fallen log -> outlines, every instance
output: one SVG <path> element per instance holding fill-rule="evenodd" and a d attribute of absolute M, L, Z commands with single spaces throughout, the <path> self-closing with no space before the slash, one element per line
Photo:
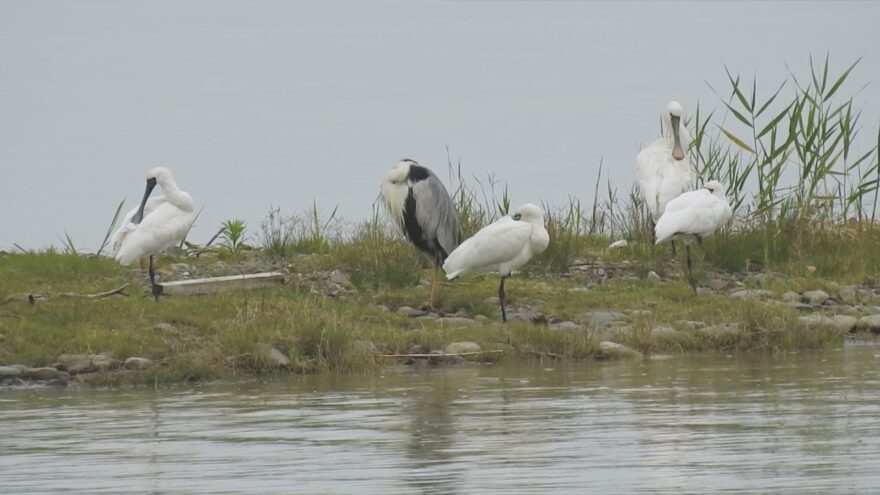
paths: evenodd
<path fill-rule="evenodd" d="M 248 274 L 175 281 L 157 284 L 157 289 L 161 295 L 171 295 L 182 296 L 195 295 L 237 290 L 251 290 L 272 287 L 284 284 L 284 274 L 280 272 L 266 272 L 264 273 Z"/>

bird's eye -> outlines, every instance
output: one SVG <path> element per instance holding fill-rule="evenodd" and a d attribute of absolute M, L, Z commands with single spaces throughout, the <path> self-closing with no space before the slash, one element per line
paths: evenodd
<path fill-rule="evenodd" d="M 513 215 L 513 219 L 516 220 L 520 220 L 522 215 L 519 213 L 517 213 Z"/>

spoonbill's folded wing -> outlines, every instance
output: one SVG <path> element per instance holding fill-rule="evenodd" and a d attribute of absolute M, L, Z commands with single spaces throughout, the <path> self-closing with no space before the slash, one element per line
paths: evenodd
<path fill-rule="evenodd" d="M 497 265 L 515 259 L 528 245 L 533 227 L 525 222 L 516 221 L 509 217 L 505 217 L 484 228 L 462 243 L 449 256 L 443 266 L 449 280 L 463 273 L 471 271 L 488 271 L 497 269 Z"/>

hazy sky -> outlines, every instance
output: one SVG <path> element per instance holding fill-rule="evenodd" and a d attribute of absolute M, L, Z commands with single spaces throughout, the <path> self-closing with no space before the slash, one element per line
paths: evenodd
<path fill-rule="evenodd" d="M 570 194 L 589 202 L 601 156 L 617 185 L 629 188 L 638 146 L 658 136 L 659 113 L 670 99 L 680 100 L 688 112 L 698 100 L 714 108 L 718 101 L 705 82 L 725 88 L 724 65 L 749 78 L 755 73 L 767 93 L 791 70 L 803 75 L 810 52 L 821 58 L 829 50 L 837 70 L 865 54 L 849 89 L 874 81 L 856 99 L 864 106 L 864 134 L 877 133 L 880 74 L 880 2 L 549 2 L 447 2 L 93 1 L 0 1 L 0 249 L 57 245 L 65 230 L 81 247 L 96 250 L 115 206 L 124 196 L 132 208 L 142 194 L 145 171 L 159 164 L 170 168 L 179 182 L 205 209 L 190 238 L 203 243 L 225 218 L 244 218 L 255 231 L 271 203 L 292 214 L 315 201 L 327 212 L 337 205 L 342 216 L 353 221 L 368 218 L 382 175 L 402 157 L 412 157 L 446 176 L 444 147 L 447 143 L 467 173 L 483 178 L 490 172 L 509 184 L 513 202 L 564 202 Z"/>

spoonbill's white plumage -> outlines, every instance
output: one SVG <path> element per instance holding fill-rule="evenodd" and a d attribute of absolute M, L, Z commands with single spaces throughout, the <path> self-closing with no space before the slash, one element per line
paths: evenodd
<path fill-rule="evenodd" d="M 682 121 L 682 106 L 674 101 L 668 104 L 662 116 L 664 136 L 639 152 L 636 158 L 636 179 L 639 190 L 650 214 L 652 225 L 656 223 L 663 215 L 669 202 L 681 194 L 692 189 L 695 181 L 694 168 L 687 153 L 691 138 Z"/>
<path fill-rule="evenodd" d="M 544 212 L 538 207 L 532 204 L 525 204 L 516 209 L 513 213 L 500 219 L 478 231 L 475 235 L 466 240 L 454 251 L 450 254 L 443 266 L 446 276 L 450 280 L 466 272 L 497 272 L 500 276 L 499 295 L 502 317 L 502 321 L 506 321 L 504 282 L 511 273 L 525 264 L 534 256 L 543 252 L 549 244 L 549 236 L 544 226 Z"/>
<path fill-rule="evenodd" d="M 727 223 L 732 218 L 732 210 L 726 197 L 724 187 L 720 182 L 712 180 L 706 183 L 703 188 L 682 194 L 675 198 L 667 204 L 665 212 L 655 226 L 656 244 L 667 240 L 682 239 L 686 243 L 688 278 L 691 286 L 696 293 L 696 284 L 693 278 L 693 265 L 690 253 L 690 244 L 693 240 L 700 241 Z"/>
<path fill-rule="evenodd" d="M 398 225 L 405 236 L 414 246 L 431 257 L 433 264 L 431 289 L 427 306 L 433 309 L 437 268 L 441 266 L 449 254 L 458 247 L 461 235 L 457 214 L 453 201 L 439 178 L 429 169 L 410 159 L 402 159 L 398 165 L 386 173 L 380 187 L 380 194 L 383 203 L 394 223 Z"/>
<path fill-rule="evenodd" d="M 194 204 L 191 196 L 178 188 L 169 170 L 163 167 L 157 167 L 148 172 L 144 195 L 139 205 L 127 213 L 120 227 L 114 234 L 112 238 L 115 259 L 123 266 L 129 266 L 142 257 L 149 256 L 150 262 L 149 271 L 153 295 L 158 299 L 158 293 L 155 283 L 155 272 L 153 266 L 153 257 L 167 249 L 177 245 L 185 238 L 193 223 L 195 216 Z M 162 188 L 162 195 L 150 198 L 152 191 L 157 184 Z"/>

